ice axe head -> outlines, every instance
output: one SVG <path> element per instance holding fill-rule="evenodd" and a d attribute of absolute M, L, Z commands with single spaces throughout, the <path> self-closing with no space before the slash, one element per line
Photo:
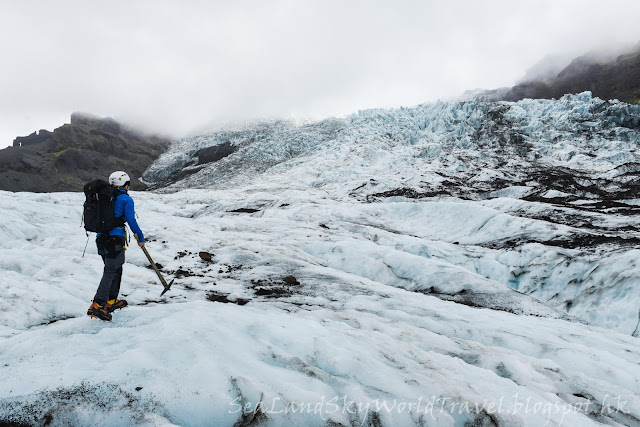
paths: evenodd
<path fill-rule="evenodd" d="M 175 280 L 174 278 L 169 284 L 165 287 L 160 296 L 163 296 L 171 287 Z"/>

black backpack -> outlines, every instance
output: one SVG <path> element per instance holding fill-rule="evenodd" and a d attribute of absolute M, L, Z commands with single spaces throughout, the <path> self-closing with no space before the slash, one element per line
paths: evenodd
<path fill-rule="evenodd" d="M 114 214 L 115 202 L 118 195 L 110 184 L 103 180 L 98 179 L 87 183 L 84 187 L 84 193 L 86 197 L 84 204 L 83 218 L 85 230 L 89 232 L 104 233 L 109 233 L 113 228 L 124 226 L 125 221 L 121 218 L 115 218 Z"/>

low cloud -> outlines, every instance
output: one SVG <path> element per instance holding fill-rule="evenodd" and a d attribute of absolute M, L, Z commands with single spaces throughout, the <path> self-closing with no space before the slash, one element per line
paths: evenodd
<path fill-rule="evenodd" d="M 5 2 L 0 5 L 0 51 L 4 57 L 0 83 L 0 145 L 9 145 L 14 137 L 65 123 L 72 111 L 83 111 L 132 123 L 139 127 L 177 137 L 232 121 L 287 116 L 316 118 L 347 114 L 364 108 L 400 106 L 453 97 L 475 87 L 491 88 L 513 85 L 525 75 L 527 69 L 548 54 L 573 52 L 585 52 L 597 45 L 615 46 L 640 40 L 640 29 L 635 21 L 640 14 L 640 2 L 628 1 L 490 1 L 483 2 L 451 1 L 316 1 L 302 2 L 270 1 L 219 2 L 115 1 L 100 4 L 74 1 Z"/>

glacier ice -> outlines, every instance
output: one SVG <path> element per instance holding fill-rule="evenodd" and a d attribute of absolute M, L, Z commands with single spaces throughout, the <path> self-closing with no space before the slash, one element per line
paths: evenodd
<path fill-rule="evenodd" d="M 104 323 L 84 316 L 102 267 L 93 244 L 82 258 L 86 238 L 79 227 L 83 197 L 79 192 L 50 195 L 0 192 L 3 218 L 0 235 L 0 420 L 29 424 L 102 425 L 186 425 L 250 423 L 268 425 L 420 425 L 461 426 L 467 423 L 509 425 L 635 425 L 640 420 L 638 338 L 591 325 L 502 285 L 498 279 L 508 265 L 527 265 L 536 250 L 507 251 L 454 242 L 470 239 L 477 243 L 492 236 L 474 233 L 507 214 L 481 205 L 476 223 L 456 224 L 451 212 L 458 209 L 472 213 L 473 203 L 462 200 L 388 200 L 377 203 L 331 199 L 323 188 L 274 192 L 271 181 L 232 190 L 189 189 L 177 192 L 133 194 L 149 249 L 166 274 L 178 277 L 171 291 L 160 299 L 161 287 L 138 247 L 128 249 L 122 289 L 131 306 L 115 314 L 113 323 Z M 499 226 L 525 225 L 523 233 L 546 231 L 547 224 L 514 219 Z M 255 213 L 233 213 L 241 207 L 259 208 Z M 213 254 L 210 262 L 200 258 L 201 249 Z M 448 229 L 435 226 L 449 216 Z M 282 280 L 294 274 L 298 285 Z M 58 218 L 55 229 L 44 218 Z"/>
<path fill-rule="evenodd" d="M 270 183 L 270 190 L 319 188 L 332 200 L 389 201 L 408 199 L 419 204 L 416 218 L 402 224 L 389 217 L 381 227 L 405 233 L 416 227 L 421 219 L 435 229 L 419 237 L 458 244 L 462 253 L 473 245 L 474 255 L 468 253 L 455 261 L 471 271 L 537 298 L 551 306 L 588 321 L 631 334 L 638 329 L 638 293 L 633 291 L 639 272 L 632 260 L 640 241 L 636 203 L 640 188 L 639 178 L 640 106 L 601 100 L 586 92 L 553 100 L 524 100 L 517 102 L 438 102 L 409 108 L 365 110 L 340 120 L 335 118 L 298 127 L 281 121 L 248 125 L 244 129 L 220 131 L 178 141 L 145 172 L 146 181 L 160 183 L 161 191 L 175 191 L 186 188 L 235 189 L 250 183 Z M 189 156 L 201 148 L 229 142 L 238 146 L 236 154 L 173 179 L 193 159 Z M 463 228 L 477 223 L 488 207 L 495 218 L 473 230 Z M 456 208 L 450 210 L 442 199 L 453 198 Z M 519 262 L 508 261 L 512 252 L 522 254 Z M 484 263 L 502 265 L 488 270 Z M 483 252 L 478 262 L 476 251 Z M 627 274 L 612 274 L 623 269 Z"/>
<path fill-rule="evenodd" d="M 113 323 L 103 323 L 84 316 L 103 266 L 92 244 L 82 258 L 86 237 L 79 226 L 83 198 L 81 193 L 36 194 L 0 192 L 0 422 L 62 425 L 440 425 L 640 425 L 640 370 L 638 266 L 638 107 L 598 100 L 586 93 L 554 101 L 524 100 L 517 103 L 437 103 L 408 108 L 363 111 L 348 117 L 300 126 L 282 121 L 247 125 L 177 141 L 144 175 L 159 190 L 133 194 L 150 252 L 167 277 L 177 277 L 171 291 L 159 299 L 161 288 L 143 253 L 135 247 L 128 249 L 122 291 L 131 306 L 115 314 Z M 216 162 L 202 163 L 196 156 L 202 148 L 231 143 L 237 150 Z M 202 260 L 199 251 L 211 253 L 211 260 Z"/>

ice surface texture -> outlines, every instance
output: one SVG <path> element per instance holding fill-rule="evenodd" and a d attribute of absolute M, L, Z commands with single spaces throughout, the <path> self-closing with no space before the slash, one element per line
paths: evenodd
<path fill-rule="evenodd" d="M 640 183 L 639 176 L 640 106 L 599 100 L 587 92 L 554 100 L 524 100 L 516 103 L 500 102 L 441 102 L 409 108 L 363 111 L 343 119 L 332 119 L 300 126 L 280 122 L 252 124 L 237 130 L 227 130 L 178 141 L 144 174 L 147 181 L 170 183 L 164 192 L 188 188 L 237 189 L 252 183 L 272 191 L 320 189 L 332 201 L 387 202 L 399 197 L 409 205 L 397 203 L 388 209 L 356 204 L 357 209 L 379 209 L 383 212 L 374 227 L 442 242 L 462 245 L 452 253 L 434 256 L 522 292 L 579 318 L 630 334 L 640 334 L 638 327 L 640 293 L 636 291 L 640 270 L 636 262 L 640 240 L 639 206 Z M 219 161 L 195 167 L 198 149 L 229 143 L 237 147 L 236 153 Z M 398 208 L 410 212 L 399 220 L 388 213 Z M 436 285 L 434 292 L 446 296 Z"/>
<path fill-rule="evenodd" d="M 410 109 L 367 111 L 350 117 L 296 127 L 281 121 L 179 141 L 144 177 L 149 181 L 169 180 L 174 184 L 159 192 L 132 193 L 150 253 L 167 278 L 177 278 L 171 290 L 160 300 L 161 286 L 138 247 L 128 249 L 121 290 L 131 306 L 115 313 L 111 324 L 85 317 L 103 267 L 92 241 L 83 259 L 85 237 L 81 227 L 82 193 L 33 194 L 0 192 L 0 421 L 57 425 L 416 425 L 441 426 L 640 425 L 640 345 L 633 335 L 638 324 L 637 175 L 637 107 L 604 102 L 584 94 L 555 101 L 524 101 L 514 104 L 431 104 Z M 238 149 L 217 162 L 201 164 L 192 156 L 201 149 L 231 141 Z"/>

